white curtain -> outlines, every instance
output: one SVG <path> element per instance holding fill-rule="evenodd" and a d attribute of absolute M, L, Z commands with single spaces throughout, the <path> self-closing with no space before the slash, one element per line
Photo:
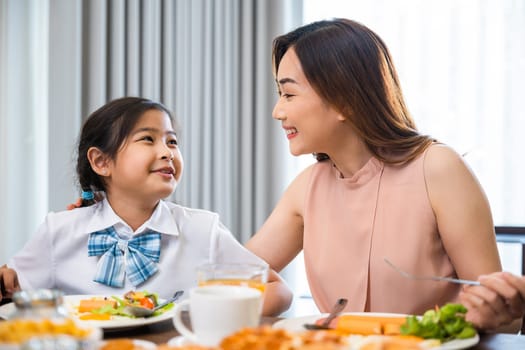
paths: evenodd
<path fill-rule="evenodd" d="M 3 198 L 0 202 L 0 264 L 4 262 L 9 254 L 18 249 L 35 229 L 47 210 L 49 169 L 53 168 L 53 164 L 48 163 L 49 142 L 48 105 L 46 84 L 48 80 L 47 59 L 46 55 L 48 39 L 46 28 L 48 24 L 48 9 L 46 1 L 12 1 L 0 0 L 0 192 Z"/>
<path fill-rule="evenodd" d="M 276 94 L 271 69 L 271 39 L 299 24 L 302 17 L 301 1 L 297 0 L 141 0 L 0 0 L 0 191 L 4 194 L 0 206 L 0 263 L 4 262 L 24 244 L 48 211 L 62 210 L 77 197 L 74 150 L 82 121 L 89 113 L 111 99 L 126 95 L 138 95 L 161 101 L 175 113 L 180 125 L 180 143 L 186 166 L 182 181 L 172 199 L 184 205 L 214 210 L 220 213 L 223 221 L 243 243 L 262 224 L 286 185 L 289 158 L 283 134 L 270 115 Z"/>

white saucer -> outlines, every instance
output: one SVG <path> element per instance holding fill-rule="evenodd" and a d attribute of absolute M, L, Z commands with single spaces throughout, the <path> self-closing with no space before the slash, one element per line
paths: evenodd
<path fill-rule="evenodd" d="M 172 346 L 174 347 L 178 346 L 195 345 L 199 345 L 191 341 L 183 336 L 177 336 L 175 337 L 170 339 L 167 343 L 168 346 Z"/>
<path fill-rule="evenodd" d="M 214 347 L 209 345 L 204 345 L 200 343 L 194 342 L 183 336 L 177 336 L 175 337 L 170 339 L 167 343 L 168 346 L 175 347 L 189 346 L 193 345 L 195 346 L 210 347 Z"/>

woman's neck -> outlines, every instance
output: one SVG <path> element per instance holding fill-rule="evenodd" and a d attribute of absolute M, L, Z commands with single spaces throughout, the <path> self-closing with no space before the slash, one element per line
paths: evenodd
<path fill-rule="evenodd" d="M 339 147 L 335 151 L 328 154 L 331 160 L 344 178 L 350 178 L 362 168 L 373 156 L 372 152 L 368 148 L 361 140 L 355 140 L 355 142 L 348 143 Z"/>
<path fill-rule="evenodd" d="M 107 199 L 113 210 L 124 222 L 130 226 L 133 231 L 135 231 L 147 221 L 151 216 L 155 208 L 159 201 L 152 203 L 147 203 L 143 200 L 136 200 L 128 198 L 116 198 L 109 193 L 107 195 Z"/>

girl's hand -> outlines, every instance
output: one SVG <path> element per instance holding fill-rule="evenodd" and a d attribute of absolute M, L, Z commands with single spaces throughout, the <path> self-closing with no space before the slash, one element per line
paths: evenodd
<path fill-rule="evenodd" d="M 0 267 L 0 302 L 6 298 L 12 298 L 14 292 L 21 290 L 18 280 L 17 275 L 15 270 L 9 268 L 5 265 Z"/>
<path fill-rule="evenodd" d="M 506 272 L 497 272 L 480 276 L 479 279 L 481 286 L 470 286 L 464 287 L 459 297 L 461 303 L 468 308 L 466 319 L 474 324 L 477 328 L 488 330 L 497 328 L 511 323 L 515 320 L 523 317 L 525 313 L 525 279 Z"/>

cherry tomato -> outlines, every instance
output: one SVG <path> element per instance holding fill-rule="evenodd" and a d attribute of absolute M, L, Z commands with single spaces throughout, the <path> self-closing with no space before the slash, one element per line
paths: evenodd
<path fill-rule="evenodd" d="M 144 307 L 149 309 L 153 309 L 155 305 L 154 304 L 150 298 L 146 297 L 141 299 L 140 300 L 140 305 Z"/>

